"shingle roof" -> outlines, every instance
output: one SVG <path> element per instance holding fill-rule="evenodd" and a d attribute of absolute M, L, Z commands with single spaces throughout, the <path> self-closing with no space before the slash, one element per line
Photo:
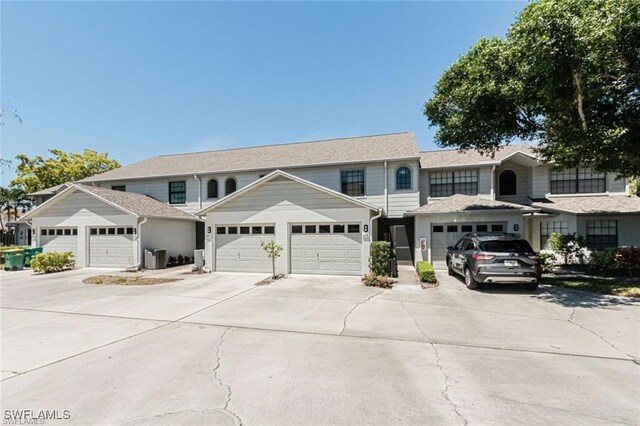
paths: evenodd
<path fill-rule="evenodd" d="M 64 183 L 62 184 L 57 185 L 47 188 L 43 189 L 39 191 L 28 194 L 31 196 L 48 195 L 54 195 L 67 187 L 71 184 L 69 183 Z"/>
<path fill-rule="evenodd" d="M 631 213 L 640 214 L 640 197 L 634 196 L 580 196 L 578 197 L 556 197 L 540 202 L 540 201 L 532 203 L 532 206 L 545 210 L 577 214 L 620 213 Z"/>
<path fill-rule="evenodd" d="M 118 191 L 89 185 L 73 184 L 72 187 L 76 187 L 86 192 L 88 192 L 140 217 L 147 217 L 192 220 L 196 221 L 200 220 L 195 216 L 156 200 L 146 195 L 130 192 Z"/>
<path fill-rule="evenodd" d="M 420 152 L 420 160 L 421 168 L 426 169 L 434 168 L 453 167 L 476 165 L 485 164 L 489 165 L 498 164 L 506 158 L 518 152 L 534 157 L 536 156 L 531 148 L 520 145 L 505 145 L 496 151 L 493 158 L 489 155 L 484 156 L 475 150 L 470 150 L 465 152 L 461 152 L 457 150 L 440 150 Z"/>
<path fill-rule="evenodd" d="M 419 158 L 415 137 L 411 132 L 370 136 L 264 146 L 258 147 L 157 156 L 85 179 L 84 182 L 130 179 L 164 176 L 180 176 L 196 174 L 207 174 L 255 170 L 281 169 L 302 166 L 343 163 L 351 163 L 413 158 Z"/>
<path fill-rule="evenodd" d="M 482 198 L 477 196 L 472 196 L 457 194 L 441 199 L 432 201 L 409 212 L 411 214 L 432 214 L 460 212 L 468 212 L 494 210 L 510 210 L 527 212 L 531 212 L 537 210 L 527 206 L 511 203 Z"/>

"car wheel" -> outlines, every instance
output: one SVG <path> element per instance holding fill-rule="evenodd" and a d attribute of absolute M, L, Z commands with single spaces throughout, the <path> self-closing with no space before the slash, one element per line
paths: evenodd
<path fill-rule="evenodd" d="M 531 291 L 535 291 L 538 287 L 539 284 L 537 282 L 535 283 L 527 283 L 523 284 L 524 289 Z"/>
<path fill-rule="evenodd" d="M 477 289 L 478 287 L 478 283 L 473 277 L 469 268 L 465 268 L 465 283 L 468 289 Z"/>
<path fill-rule="evenodd" d="M 455 271 L 453 269 L 450 261 L 448 261 L 447 264 L 448 274 L 449 276 L 453 276 L 455 275 Z"/>

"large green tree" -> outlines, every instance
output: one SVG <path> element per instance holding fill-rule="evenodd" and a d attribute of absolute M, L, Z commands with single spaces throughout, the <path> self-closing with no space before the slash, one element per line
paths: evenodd
<path fill-rule="evenodd" d="M 30 158 L 22 154 L 15 157 L 20 162 L 16 168 L 16 177 L 11 181 L 11 185 L 23 189 L 29 194 L 49 187 L 68 182 L 72 182 L 120 167 L 120 165 L 116 160 L 109 158 L 107 153 L 99 153 L 93 150 L 85 149 L 83 153 L 67 153 L 61 150 L 50 149 L 51 157 L 45 158 L 38 156 Z"/>
<path fill-rule="evenodd" d="M 562 167 L 588 165 L 599 171 L 613 172 L 622 176 L 640 176 L 640 0 L 541 0 L 527 5 L 509 29 L 505 38 L 481 39 L 440 77 L 433 96 L 424 106 L 424 113 L 432 126 L 437 126 L 436 141 L 442 146 L 463 149 L 476 149 L 491 154 L 501 145 L 519 140 L 532 142 L 544 159 Z"/>

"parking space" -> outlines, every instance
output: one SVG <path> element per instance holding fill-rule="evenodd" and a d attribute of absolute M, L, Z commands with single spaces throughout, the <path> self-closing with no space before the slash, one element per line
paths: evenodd
<path fill-rule="evenodd" d="M 256 424 L 392 423 L 419 424 L 505 423 L 517 418 L 537 418 L 540 422 L 585 423 L 604 422 L 635 423 L 640 413 L 637 408 L 640 306 L 631 300 L 547 287 L 529 293 L 517 287 L 489 287 L 480 292 L 467 290 L 460 280 L 439 273 L 440 287 L 424 290 L 418 286 L 400 285 L 391 290 L 363 287 L 357 277 L 292 275 L 267 286 L 254 286 L 266 275 L 226 273 L 186 275 L 181 271 L 154 272 L 184 278 L 177 282 L 148 286 L 108 286 L 81 284 L 82 279 L 105 270 L 87 269 L 36 277 L 28 271 L 1 274 L 2 408 L 54 408 L 71 410 L 71 423 L 201 423 Z"/>

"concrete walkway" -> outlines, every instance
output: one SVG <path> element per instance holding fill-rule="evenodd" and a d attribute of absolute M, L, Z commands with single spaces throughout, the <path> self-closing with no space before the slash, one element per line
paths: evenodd
<path fill-rule="evenodd" d="M 398 284 L 407 285 L 413 285 L 420 286 L 420 280 L 417 274 L 414 266 L 410 265 L 398 265 Z"/>
<path fill-rule="evenodd" d="M 357 277 L 290 276 L 267 286 L 253 286 L 265 276 L 258 274 L 230 274 L 186 275 L 182 282 L 143 287 L 84 285 L 79 280 L 106 271 L 84 270 L 35 277 L 28 272 L 0 273 L 2 365 L 1 400 L 3 409 L 47 409 L 70 410 L 70 424 L 346 424 L 550 424 L 637 424 L 640 417 L 637 401 L 640 378 L 640 309 L 636 301 L 556 288 L 527 292 L 517 287 L 489 287 L 480 292 L 468 291 L 459 279 L 440 274 L 441 287 L 424 290 L 415 285 L 398 285 L 391 290 L 363 287 Z"/>

